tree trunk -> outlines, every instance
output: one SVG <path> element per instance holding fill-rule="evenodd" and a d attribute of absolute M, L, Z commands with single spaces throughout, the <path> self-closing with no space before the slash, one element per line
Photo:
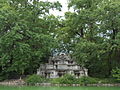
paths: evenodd
<path fill-rule="evenodd" d="M 83 37 L 84 39 L 84 34 L 83 27 L 80 31 L 82 39 Z"/>

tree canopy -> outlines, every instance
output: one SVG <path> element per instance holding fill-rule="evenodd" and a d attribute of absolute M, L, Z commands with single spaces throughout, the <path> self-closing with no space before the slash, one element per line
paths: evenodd
<path fill-rule="evenodd" d="M 62 5 L 58 1 L 52 3 L 47 1 L 45 2 L 37 0 L 1 0 L 0 3 L 0 78 L 4 77 L 5 78 L 11 78 L 13 74 L 17 76 L 31 74 L 36 73 L 37 69 L 41 63 L 47 62 L 48 58 L 54 54 L 58 53 L 63 52 L 70 54 L 82 67 L 86 67 L 89 71 L 89 75 L 95 77 L 110 77 L 112 69 L 116 68 L 116 67 L 120 68 L 119 63 L 120 65 L 120 7 L 120 0 L 69 0 L 68 8 L 73 8 L 75 12 L 69 12 L 71 11 L 65 13 L 64 19 L 53 15 L 48 12 L 51 10 L 61 10 Z"/>
<path fill-rule="evenodd" d="M 56 29 L 57 23 L 58 23 L 58 19 L 54 16 L 49 14 L 49 10 L 51 9 L 55 9 L 60 10 L 61 5 L 60 4 L 59 2 L 54 3 L 46 2 L 39 1 L 35 0 L 32 2 L 27 1 L 29 0 L 7 0 L 9 1 L 4 1 L 0 3 L 0 48 L 0 74 L 2 75 L 6 75 L 6 77 L 11 77 L 11 73 L 13 76 L 13 73 L 22 75 L 20 74 L 30 73 L 28 74 L 36 72 L 36 70 L 41 62 L 46 62 L 47 58 L 52 54 L 52 50 L 57 46 L 57 42 L 54 38 L 52 34 Z"/>
<path fill-rule="evenodd" d="M 60 28 L 60 32 L 58 36 L 58 40 L 60 38 L 62 44 L 63 43 L 65 50 L 67 50 L 68 53 L 72 53 L 72 55 L 80 65 L 84 66 L 89 69 L 89 74 L 90 76 L 99 77 L 109 77 L 111 74 L 112 69 L 116 68 L 114 67 L 119 67 L 120 62 L 119 58 L 120 58 L 119 52 L 120 54 L 120 49 L 119 38 L 120 32 L 119 28 L 120 24 L 120 1 L 118 0 L 69 0 L 69 2 L 68 7 L 74 9 L 74 12 L 66 12 L 65 15 L 65 20 L 63 20 L 63 27 Z M 61 40 L 63 37 L 65 39 Z"/>

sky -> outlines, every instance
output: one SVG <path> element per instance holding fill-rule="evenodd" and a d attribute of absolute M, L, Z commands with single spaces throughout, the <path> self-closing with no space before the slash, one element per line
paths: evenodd
<path fill-rule="evenodd" d="M 69 0 L 42 0 L 40 1 L 45 1 L 54 2 L 59 1 L 61 3 L 62 7 L 62 11 L 58 11 L 54 10 L 56 11 L 51 10 L 50 13 L 54 14 L 56 16 L 64 16 L 64 13 L 68 11 L 67 4 L 68 6 L 67 1 Z"/>

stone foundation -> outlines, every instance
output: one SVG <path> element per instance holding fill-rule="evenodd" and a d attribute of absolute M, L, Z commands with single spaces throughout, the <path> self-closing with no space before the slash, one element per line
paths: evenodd
<path fill-rule="evenodd" d="M 8 80 L 1 82 L 0 81 L 0 85 L 7 85 L 14 86 L 18 86 L 25 85 L 25 82 L 23 80 L 17 79 L 19 80 L 10 80 L 6 81 Z"/>
<path fill-rule="evenodd" d="M 88 84 L 84 85 L 80 84 L 59 84 L 45 83 L 36 83 L 35 86 L 71 86 L 75 87 L 80 86 L 120 86 L 120 83 L 114 84 Z M 0 82 L 0 85 L 4 85 L 13 86 L 18 86 L 27 85 L 23 80 L 10 80 L 12 81 L 8 81 Z M 30 86 L 31 86 L 32 85 L 30 85 Z M 29 86 L 29 85 L 28 85 L 28 86 Z"/>

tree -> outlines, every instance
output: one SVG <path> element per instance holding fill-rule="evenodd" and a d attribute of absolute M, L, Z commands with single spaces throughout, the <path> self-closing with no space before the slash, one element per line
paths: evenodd
<path fill-rule="evenodd" d="M 58 38 L 59 39 L 60 37 L 61 42 L 65 49 L 67 49 L 68 53 L 70 52 L 79 64 L 88 68 L 89 70 L 89 74 L 90 76 L 99 77 L 109 77 L 111 74 L 112 68 L 119 66 L 118 64 L 120 63 L 118 59 L 119 57 L 119 43 L 118 45 L 119 39 L 118 41 L 119 33 L 119 13 L 120 7 L 119 9 L 120 1 L 118 0 L 69 0 L 69 4 L 68 7 L 71 8 L 71 6 L 74 10 L 74 12 L 67 12 L 65 15 L 65 20 L 63 20 L 63 25 L 60 30 L 61 33 L 59 33 Z"/>
<path fill-rule="evenodd" d="M 49 10 L 52 9 L 56 8 L 59 11 L 61 6 L 59 2 L 54 3 L 38 1 L 39 0 L 35 0 L 32 2 L 28 2 L 28 0 L 10 0 L 0 4 L 1 7 L 0 12 L 0 57 L 1 61 L 0 62 L 0 66 L 1 70 L 0 74 L 3 76 L 7 75 L 7 77 L 12 77 L 10 76 L 14 74 L 21 75 L 28 74 L 36 72 L 36 67 L 37 69 L 41 62 L 46 62 L 46 58 L 47 58 L 51 55 L 52 49 L 53 51 L 54 46 L 57 46 L 56 42 L 52 34 L 56 28 L 56 22 L 58 21 L 57 18 L 52 15 L 49 14 Z M 49 23 L 52 22 L 54 23 Z"/>

